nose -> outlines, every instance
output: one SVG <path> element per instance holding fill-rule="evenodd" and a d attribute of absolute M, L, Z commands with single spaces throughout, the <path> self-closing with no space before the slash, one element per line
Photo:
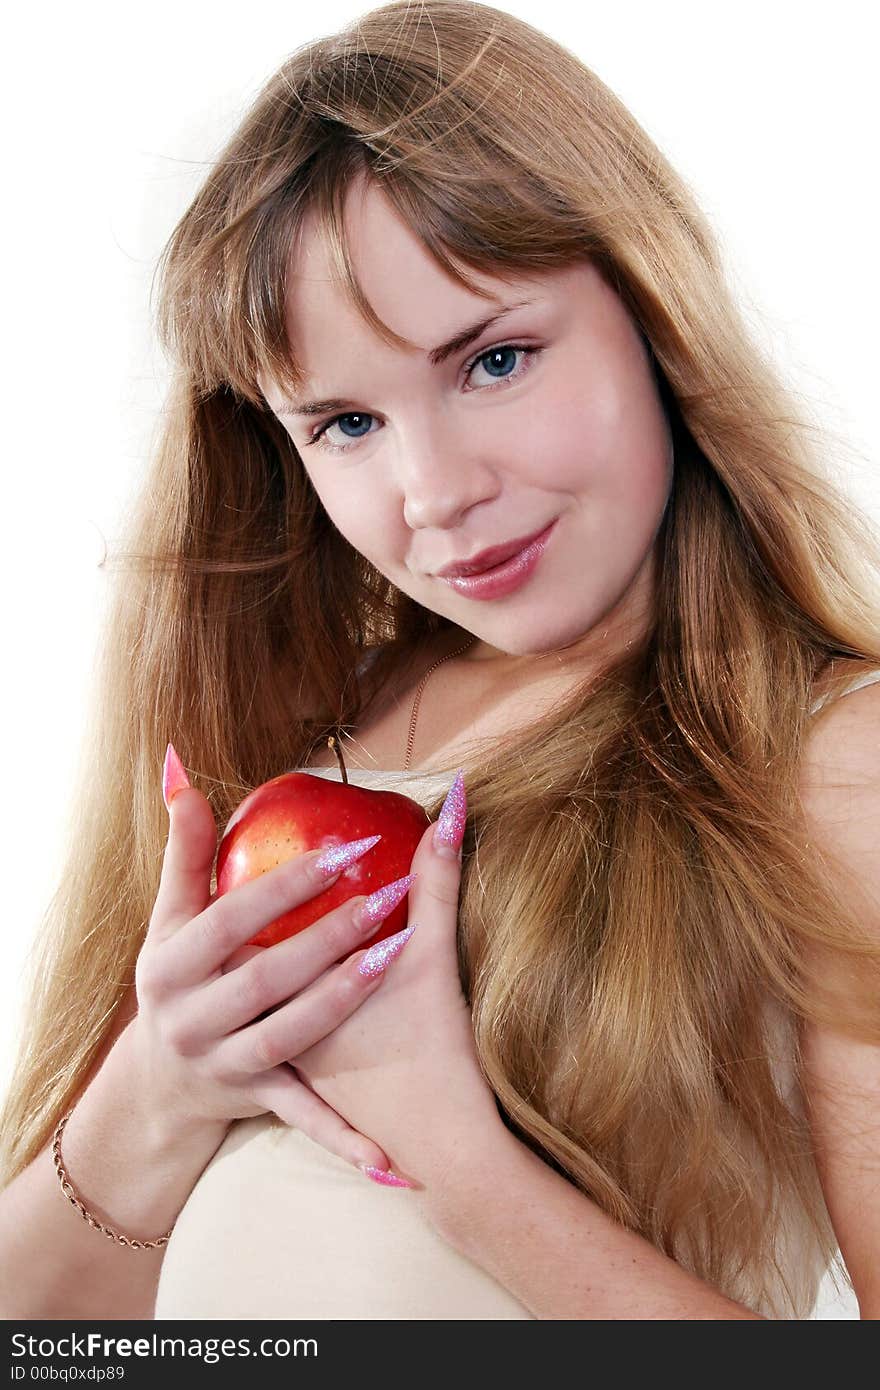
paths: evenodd
<path fill-rule="evenodd" d="M 492 456 L 490 446 L 475 444 L 472 431 L 469 439 L 467 422 L 456 422 L 441 411 L 419 412 L 419 419 L 399 432 L 394 466 L 396 481 L 403 499 L 403 512 L 406 523 L 412 530 L 426 529 L 451 530 L 459 526 L 470 508 L 497 496 L 502 484 L 497 460 Z"/>

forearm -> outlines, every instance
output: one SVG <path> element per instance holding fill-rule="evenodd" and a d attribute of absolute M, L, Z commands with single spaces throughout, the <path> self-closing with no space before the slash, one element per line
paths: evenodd
<path fill-rule="evenodd" d="M 0 1194 L 0 1316 L 8 1319 L 151 1319 L 165 1249 L 135 1250 L 120 1245 L 89 1225 L 64 1195 L 54 1168 L 50 1143 Z M 79 1199 L 101 1222 L 130 1237 L 154 1240 L 172 1226 L 196 1181 L 224 1137 L 226 1126 L 201 1123 L 183 1132 L 152 1112 L 134 1081 L 128 1028 L 114 1045 L 96 1076 L 78 1100 L 61 1138 L 64 1165 Z"/>
<path fill-rule="evenodd" d="M 448 1242 L 501 1283 L 540 1320 L 629 1320 L 754 1319 L 762 1316 L 729 1299 L 658 1250 L 650 1242 L 621 1226 L 502 1127 L 476 1163 L 449 1168 L 421 1193 L 426 1216 Z"/>

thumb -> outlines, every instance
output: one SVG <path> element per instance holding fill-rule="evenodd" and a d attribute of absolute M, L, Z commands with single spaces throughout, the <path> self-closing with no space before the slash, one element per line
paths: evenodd
<path fill-rule="evenodd" d="M 169 813 L 169 832 L 164 854 L 159 888 L 148 931 L 153 940 L 160 940 L 172 934 L 184 923 L 205 909 L 210 899 L 210 878 L 217 846 L 217 830 L 212 807 L 202 792 L 191 786 L 170 743 L 162 782 Z M 169 777 L 169 763 L 178 764 Z"/>

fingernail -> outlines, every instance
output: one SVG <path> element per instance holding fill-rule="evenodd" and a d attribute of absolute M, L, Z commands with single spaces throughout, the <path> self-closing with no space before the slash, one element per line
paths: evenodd
<path fill-rule="evenodd" d="M 170 805 L 173 798 L 180 790 L 192 786 L 185 770 L 172 744 L 168 742 L 163 769 L 162 787 L 163 797 L 166 807 L 170 812 Z"/>
<path fill-rule="evenodd" d="M 382 973 L 403 948 L 415 930 L 415 923 L 398 933 L 377 943 L 366 951 L 358 966 L 359 973 L 366 977 L 374 977 Z"/>
<path fill-rule="evenodd" d="M 388 917 L 401 901 L 418 875 L 411 874 L 381 887 L 365 899 L 360 908 L 359 923 L 363 928 L 373 929 Z"/>
<path fill-rule="evenodd" d="M 329 847 L 314 862 L 318 871 L 328 877 L 338 874 L 358 860 L 382 839 L 382 835 L 375 835 Z"/>
<path fill-rule="evenodd" d="M 461 860 L 460 852 L 466 825 L 467 806 L 464 785 L 463 770 L 459 769 L 443 803 L 436 825 L 433 837 L 433 845 L 438 854 Z"/>
<path fill-rule="evenodd" d="M 366 1164 L 358 1164 L 357 1166 L 368 1178 L 382 1185 L 410 1188 L 414 1186 L 404 1179 L 397 1176 L 389 1170 L 385 1170 Z"/>

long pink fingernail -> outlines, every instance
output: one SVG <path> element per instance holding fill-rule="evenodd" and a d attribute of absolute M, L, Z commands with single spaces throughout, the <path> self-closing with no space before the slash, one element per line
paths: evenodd
<path fill-rule="evenodd" d="M 409 874 L 402 878 L 381 887 L 365 899 L 360 908 L 361 926 L 374 928 L 387 918 L 403 899 L 418 876 L 417 874 Z"/>
<path fill-rule="evenodd" d="M 166 807 L 170 812 L 170 805 L 173 798 L 181 789 L 190 788 L 191 784 L 185 770 L 172 744 L 169 742 L 167 746 L 163 769 L 162 791 Z"/>
<path fill-rule="evenodd" d="M 362 976 L 373 977 L 383 972 L 390 963 L 400 952 L 415 930 L 415 924 L 412 924 L 396 934 L 377 943 L 366 951 L 357 968 Z"/>
<path fill-rule="evenodd" d="M 357 1164 L 358 1168 L 368 1177 L 379 1184 L 400 1187 L 413 1188 L 413 1184 L 397 1176 L 389 1170 L 385 1170 L 366 1164 Z"/>
<path fill-rule="evenodd" d="M 331 846 L 315 859 L 314 866 L 321 874 L 331 877 L 351 866 L 381 840 L 382 835 L 374 835 Z"/>
<path fill-rule="evenodd" d="M 459 769 L 445 799 L 439 815 L 433 837 L 434 848 L 440 854 L 449 854 L 455 858 L 460 858 L 460 851 L 466 827 L 467 806 L 464 785 L 463 770 Z"/>

